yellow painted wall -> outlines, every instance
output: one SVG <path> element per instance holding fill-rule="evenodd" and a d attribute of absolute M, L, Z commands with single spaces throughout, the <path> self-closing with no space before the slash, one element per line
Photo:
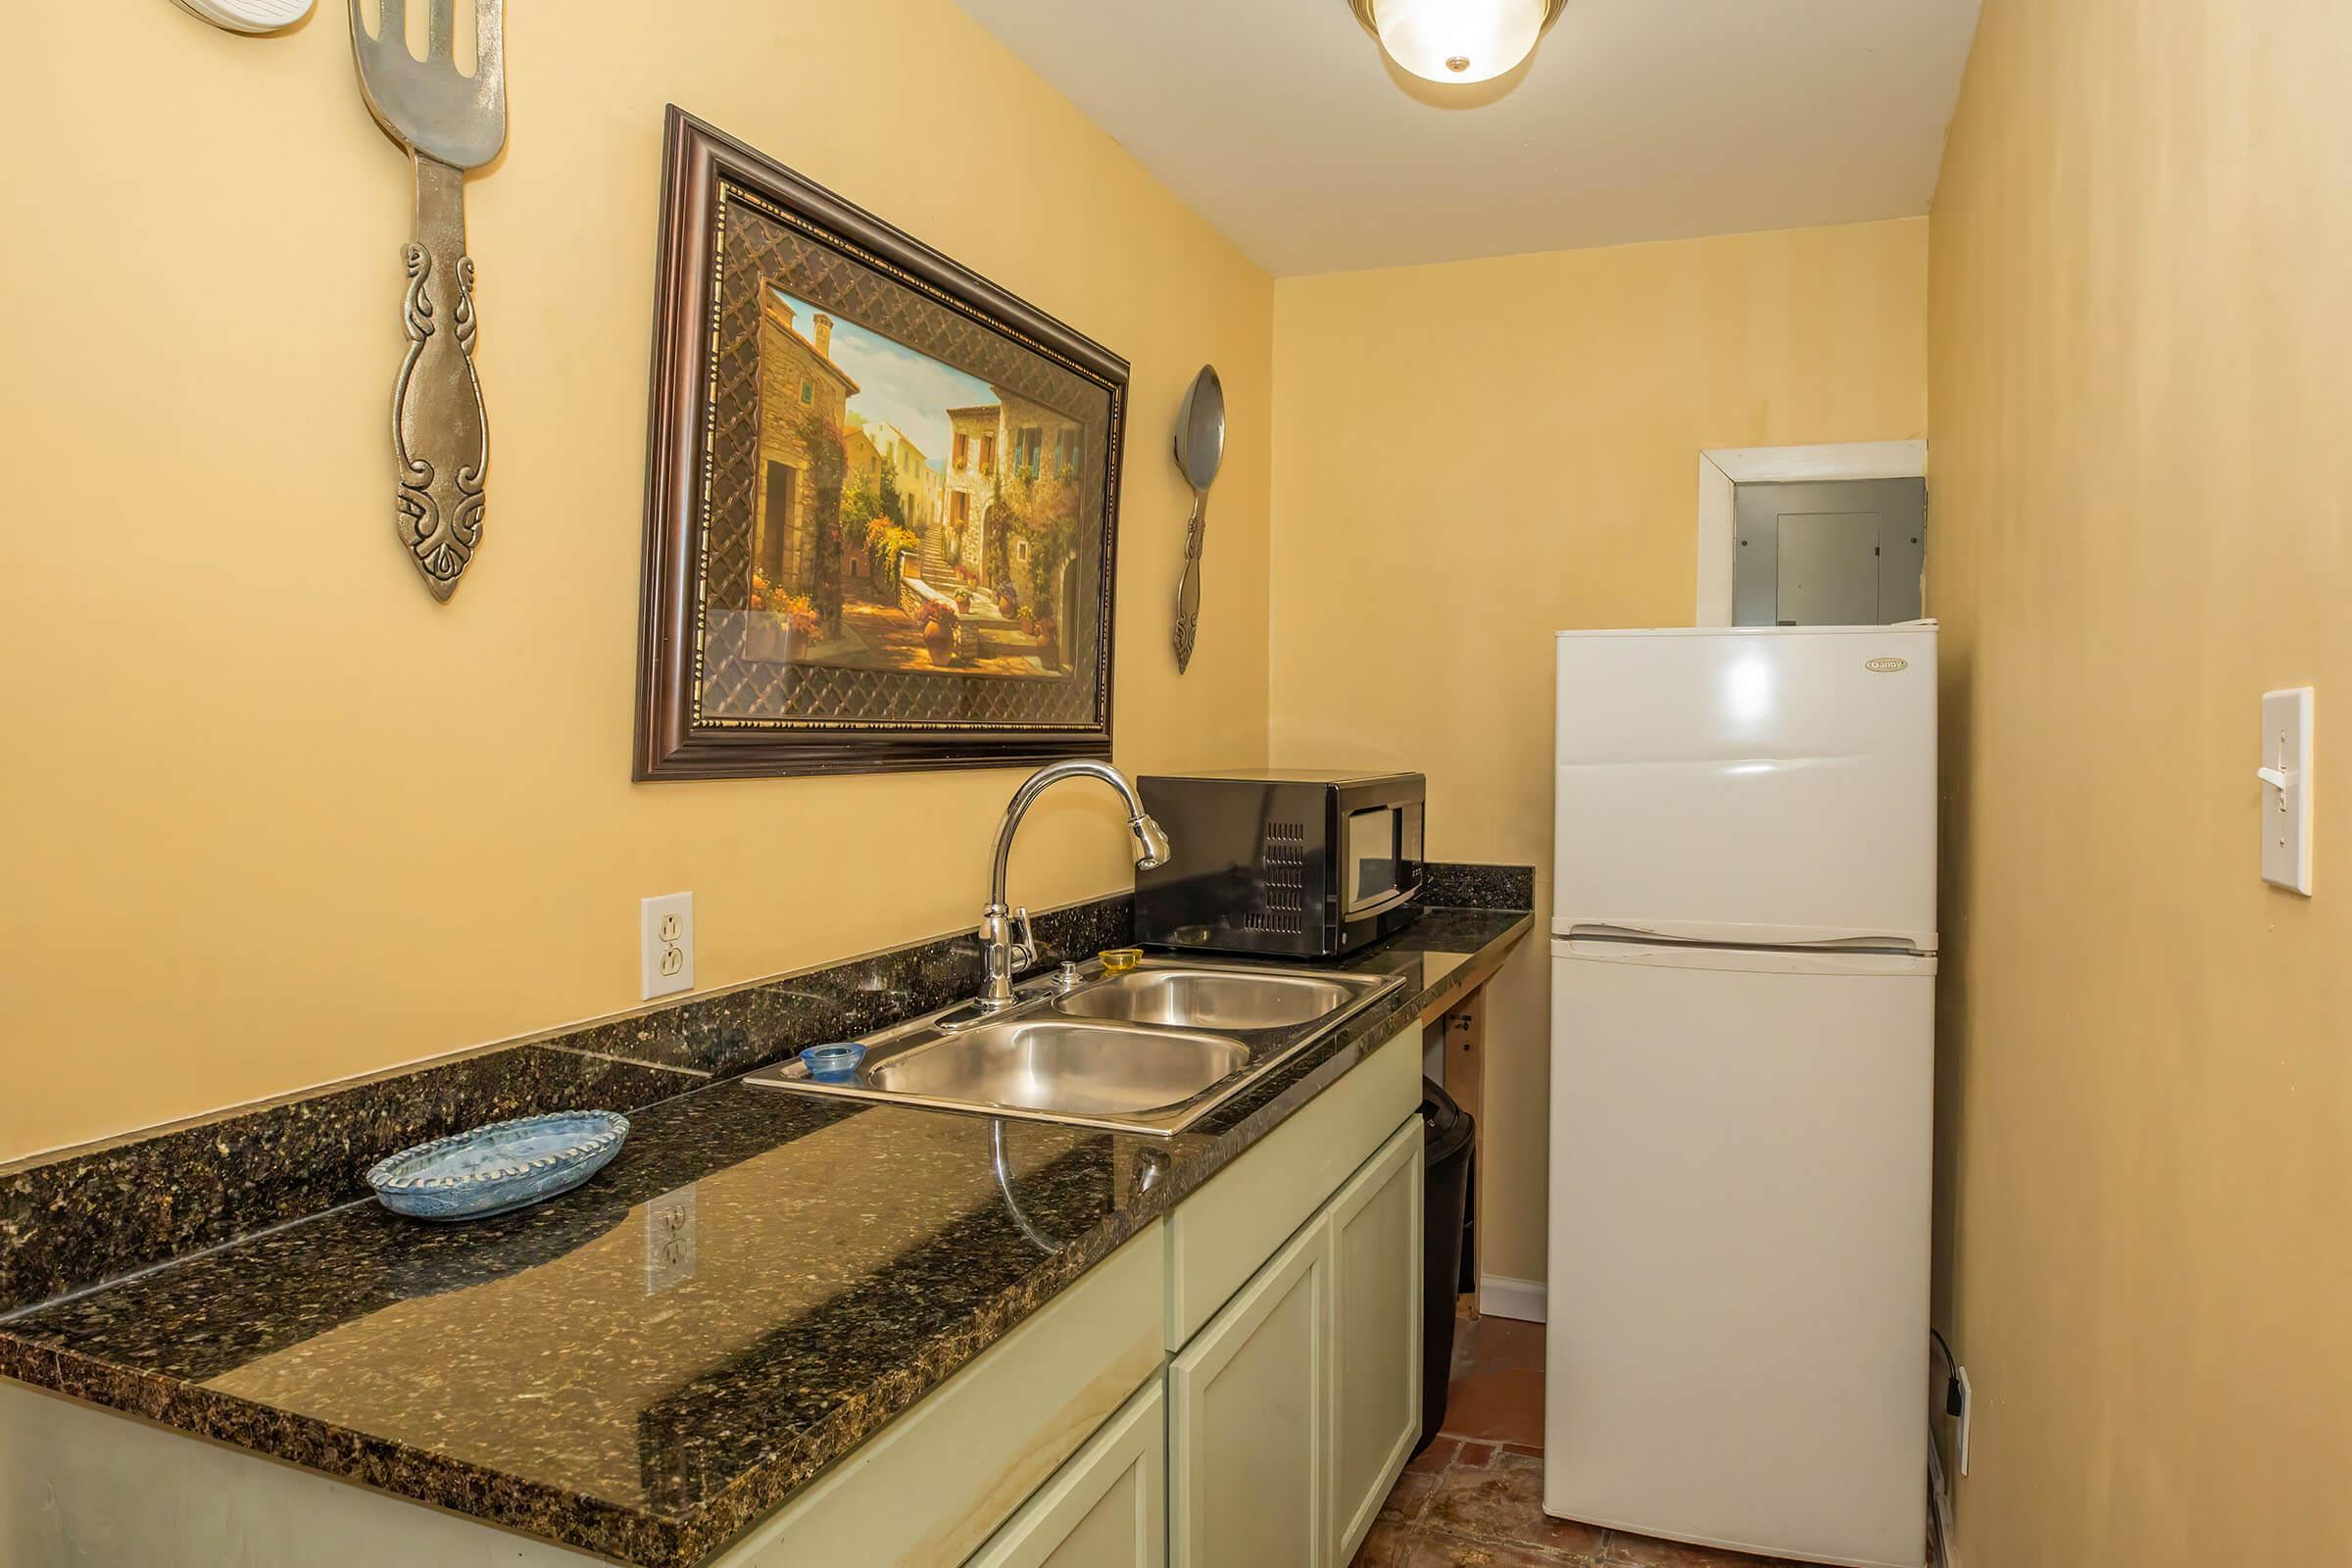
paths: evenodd
<path fill-rule="evenodd" d="M 128 5 L 36 7 L 12 18 L 0 281 L 11 318 L 0 430 L 10 494 L 0 720 L 12 742 L 0 788 L 10 896 L 1 900 L 1 1157 L 317 1083 L 633 1004 L 638 898 L 687 887 L 698 895 L 699 979 L 719 985 L 968 924 L 984 901 L 990 833 L 1016 776 L 1004 771 L 646 786 L 628 781 L 661 109 L 674 99 L 1127 355 L 1135 367 L 1119 561 L 1118 762 L 1132 769 L 1263 759 L 1271 281 L 946 0 L 738 0 L 509 8 L 510 147 L 468 193 L 494 453 L 485 546 L 452 605 L 434 605 L 392 540 L 387 421 L 411 188 L 405 160 L 369 121 L 356 86 L 340 0 L 284 37 L 235 38 L 157 0 Z M 1186 499 L 1165 448 L 1178 398 L 1203 360 L 1222 369 L 1234 414 L 1198 659 L 1180 686 L 1166 646 Z M 1016 896 L 1039 907 L 1130 885 L 1123 817 L 1079 787 L 1035 812 L 1013 870 Z"/>
<path fill-rule="evenodd" d="M 1540 933 L 1550 909 L 1552 631 L 1692 621 L 1697 458 L 1706 448 L 1919 438 L 1926 433 L 1927 221 L 1906 220 L 1284 279 L 1276 285 L 1271 751 L 1277 764 L 1419 767 L 1429 775 L 1432 856 L 1537 865 Z M 1539 934 L 1497 979 L 1489 1028 L 1487 1273 L 1543 1279 L 1548 962 Z"/>
<path fill-rule="evenodd" d="M 1959 1542 L 1970 1568 L 2185 1568 L 2209 1563 L 2352 1563 L 2352 1516 L 2340 1496 L 2352 1427 L 2352 571 L 2343 427 L 2352 407 L 2352 120 L 2344 106 L 2352 13 L 2325 1 L 1986 0 L 1932 216 L 1933 603 L 1946 626 L 1946 819 L 1938 1298 L 1979 1393 L 1970 1478 L 1959 1482 Z M 2317 684 L 2316 899 L 2270 890 L 2258 878 L 2260 693 Z"/>

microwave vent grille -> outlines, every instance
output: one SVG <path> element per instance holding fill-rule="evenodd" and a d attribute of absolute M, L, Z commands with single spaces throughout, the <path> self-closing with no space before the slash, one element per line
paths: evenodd
<path fill-rule="evenodd" d="M 1306 835 L 1304 823 L 1269 821 L 1265 826 L 1260 858 L 1263 907 L 1249 911 L 1244 918 L 1245 930 L 1297 935 L 1304 930 L 1304 874 L 1306 855 Z"/>

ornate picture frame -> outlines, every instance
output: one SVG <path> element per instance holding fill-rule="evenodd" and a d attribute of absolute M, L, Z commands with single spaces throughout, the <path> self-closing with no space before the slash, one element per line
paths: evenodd
<path fill-rule="evenodd" d="M 1116 523 L 1129 368 L 1126 361 L 938 252 L 674 106 L 667 108 L 651 389 L 635 778 L 647 780 L 1015 765 L 1110 753 Z"/>

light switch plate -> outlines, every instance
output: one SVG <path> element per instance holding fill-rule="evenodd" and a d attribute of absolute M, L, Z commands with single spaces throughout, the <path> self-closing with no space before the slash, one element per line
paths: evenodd
<path fill-rule="evenodd" d="M 2262 875 L 2265 881 L 2308 897 L 2312 892 L 2312 813 L 2313 688 L 2302 687 L 2266 692 L 2262 702 L 2263 726 L 2260 770 L 2262 803 Z"/>
<path fill-rule="evenodd" d="M 694 985 L 694 920 L 692 892 L 685 892 L 641 900 L 641 967 L 642 997 L 649 999 L 692 990 Z"/>

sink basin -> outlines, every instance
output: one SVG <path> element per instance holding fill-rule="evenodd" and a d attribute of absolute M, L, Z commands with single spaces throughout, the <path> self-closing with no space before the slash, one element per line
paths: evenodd
<path fill-rule="evenodd" d="M 1153 966 L 1107 977 L 1056 1000 L 1056 1009 L 1066 1014 L 1177 1028 L 1250 1030 L 1293 1027 L 1310 1023 L 1340 1010 L 1362 994 L 1362 989 L 1318 976 L 1223 969 Z"/>
<path fill-rule="evenodd" d="M 1152 959 L 1139 970 L 1082 980 L 1070 991 L 1032 981 L 1011 1006 L 993 1011 L 967 1001 L 862 1038 L 867 1053 L 854 1082 L 816 1082 L 797 1059 L 754 1071 L 745 1082 L 806 1095 L 964 1111 L 1167 1137 L 1182 1131 L 1327 1035 L 1402 981 L 1394 975 L 1294 972 L 1235 964 Z"/>
<path fill-rule="evenodd" d="M 1084 1115 L 1123 1115 L 1155 1110 L 1187 1100 L 1246 1066 L 1251 1054 L 1243 1043 L 1212 1034 L 1177 1034 L 1050 1018 L 1027 1018 L 982 1025 L 890 1056 L 863 1074 L 870 1087 L 898 1095 Z"/>

